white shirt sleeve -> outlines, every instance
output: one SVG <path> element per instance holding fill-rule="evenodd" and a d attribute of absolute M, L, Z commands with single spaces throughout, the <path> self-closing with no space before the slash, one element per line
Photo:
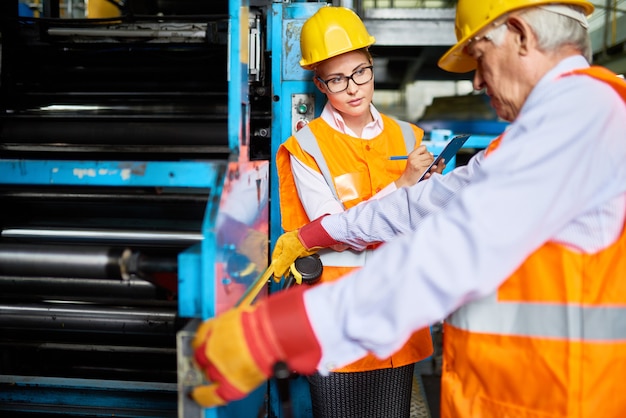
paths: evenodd
<path fill-rule="evenodd" d="M 555 239 L 579 248 L 595 248 L 615 235 L 615 227 L 623 225 L 624 212 L 610 222 L 600 223 L 597 231 L 577 225 L 583 218 L 603 216 L 604 210 L 626 194 L 626 108 L 622 100 L 609 85 L 585 76 L 554 77 L 570 67 L 581 67 L 582 56 L 565 61 L 539 83 L 528 98 L 517 120 L 512 123 L 499 148 L 485 160 L 471 162 L 467 168 L 460 167 L 445 176 L 435 176 L 410 188 L 403 188 L 380 200 L 370 201 L 344 213 L 324 218 L 322 224 L 332 237 L 356 247 L 370 241 L 389 241 L 378 249 L 363 268 L 335 282 L 318 285 L 305 293 L 305 303 L 310 320 L 322 348 L 321 373 L 357 360 L 369 350 L 384 358 L 398 349 L 413 331 L 441 320 L 465 302 L 494 291 L 535 249 L 548 240 Z"/>
<path fill-rule="evenodd" d="M 325 214 L 333 214 L 343 212 L 343 206 L 335 197 L 322 175 L 304 164 L 294 156 L 290 154 L 291 169 L 293 174 L 298 195 L 301 202 L 310 220 L 313 220 Z"/>

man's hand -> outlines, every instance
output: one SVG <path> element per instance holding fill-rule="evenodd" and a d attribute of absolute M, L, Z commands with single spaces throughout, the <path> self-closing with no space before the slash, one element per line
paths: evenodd
<path fill-rule="evenodd" d="M 304 287 L 298 286 L 272 295 L 255 305 L 234 308 L 215 318 L 207 320 L 199 327 L 193 342 L 196 363 L 204 372 L 210 384 L 196 387 L 191 394 L 193 399 L 204 407 L 214 407 L 243 398 L 260 385 L 272 374 L 274 364 L 280 361 L 285 361 L 290 369 L 304 375 L 314 373 L 321 356 L 321 349 L 309 322 L 304 305 L 303 297 Z"/>
<path fill-rule="evenodd" d="M 304 257 L 316 253 L 319 249 L 329 247 L 340 243 L 331 237 L 323 227 L 321 221 L 327 215 L 323 215 L 310 223 L 295 231 L 288 232 L 280 236 L 277 241 L 272 256 L 272 263 L 274 270 L 274 280 L 279 283 L 282 276 L 286 274 L 288 270 L 297 258 Z"/>
<path fill-rule="evenodd" d="M 197 387 L 192 391 L 192 397 L 201 405 L 207 407 L 223 405 L 229 401 L 243 398 L 261 384 L 269 375 L 266 371 L 262 370 L 253 357 L 246 338 L 245 324 L 249 324 L 254 318 L 254 310 L 250 307 L 231 310 L 216 318 L 206 321 L 199 327 L 192 345 L 195 351 L 195 359 L 200 368 L 204 370 L 208 380 L 212 382 L 210 385 Z M 232 359 L 236 359 L 236 364 L 232 365 Z"/>

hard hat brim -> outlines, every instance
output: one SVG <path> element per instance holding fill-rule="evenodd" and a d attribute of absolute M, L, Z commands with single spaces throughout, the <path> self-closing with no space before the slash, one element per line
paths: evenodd
<path fill-rule="evenodd" d="M 498 19 L 502 13 L 487 20 L 473 31 L 460 40 L 445 53 L 438 61 L 438 66 L 444 70 L 455 73 L 464 73 L 472 71 L 476 69 L 476 61 L 465 52 L 465 48 L 469 40 L 474 37 L 489 25 Z M 567 5 L 578 6 L 582 8 L 587 16 L 593 12 L 594 6 L 586 0 L 569 0 L 565 1 L 545 0 L 538 0 L 527 3 L 522 7 L 510 9 L 506 13 L 530 7 L 557 3 Z"/>
<path fill-rule="evenodd" d="M 328 56 L 323 59 L 319 60 L 315 60 L 309 61 L 303 58 L 299 62 L 301 67 L 306 70 L 311 70 L 317 66 L 317 65 L 326 60 L 343 54 L 349 52 L 369 47 L 375 43 L 375 38 L 370 35 L 368 41 L 361 44 L 356 44 L 351 47 L 345 48 L 346 49 L 337 50 L 332 53 L 328 54 Z"/>

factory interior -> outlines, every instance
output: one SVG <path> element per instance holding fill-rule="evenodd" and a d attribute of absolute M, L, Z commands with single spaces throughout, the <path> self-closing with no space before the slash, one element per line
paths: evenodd
<path fill-rule="evenodd" d="M 318 116 L 325 102 L 306 71 L 300 67 L 299 31 L 304 21 L 328 3 L 357 11 L 376 42 L 370 49 L 375 61 L 375 104 L 380 111 L 424 128 L 429 149 L 436 154 L 452 135 L 463 133 L 472 135 L 445 170 L 461 164 L 503 132 L 507 124 L 497 118 L 484 94 L 472 91 L 471 74 L 451 74 L 437 67 L 438 58 L 454 43 L 455 0 L 364 0 L 342 1 L 196 0 L 4 0 L 0 1 L 0 381 L 0 417 L 222 417 L 311 417 L 311 404 L 304 378 L 273 379 L 243 400 L 215 409 L 202 409 L 188 397 L 190 389 L 204 380 L 193 364 L 190 343 L 199 322 L 240 303 L 253 303 L 248 299 L 266 265 L 260 266 L 241 253 L 234 231 L 244 228 L 266 237 L 269 250 L 282 232 L 274 157 L 279 146 L 303 124 Z M 595 63 L 626 75 L 626 0 L 594 0 L 596 11 L 589 18 Z M 412 417 L 438 418 L 441 329 L 432 327 L 436 354 L 416 365 Z M 281 289 L 266 281 L 256 298 Z"/>

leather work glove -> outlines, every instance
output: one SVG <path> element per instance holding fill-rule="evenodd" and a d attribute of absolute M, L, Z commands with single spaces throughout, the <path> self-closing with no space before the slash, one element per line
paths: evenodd
<path fill-rule="evenodd" d="M 310 223 L 297 230 L 285 233 L 278 238 L 272 256 L 272 263 L 274 270 L 274 282 L 280 282 L 282 276 L 286 274 L 291 266 L 297 258 L 304 257 L 314 254 L 321 248 L 326 248 L 339 243 L 330 236 L 323 227 L 321 223 L 322 218 L 328 215 L 323 215 Z"/>
<path fill-rule="evenodd" d="M 210 384 L 195 387 L 190 396 L 202 407 L 213 407 L 244 398 L 272 375 L 274 365 L 280 361 L 286 362 L 290 370 L 305 375 L 312 374 L 316 369 L 321 357 L 321 349 L 308 319 L 304 304 L 303 295 L 305 288 L 300 286 L 272 294 L 266 299 L 252 306 L 246 305 L 234 308 L 201 324 L 192 343 L 196 363 L 204 372 Z"/>

